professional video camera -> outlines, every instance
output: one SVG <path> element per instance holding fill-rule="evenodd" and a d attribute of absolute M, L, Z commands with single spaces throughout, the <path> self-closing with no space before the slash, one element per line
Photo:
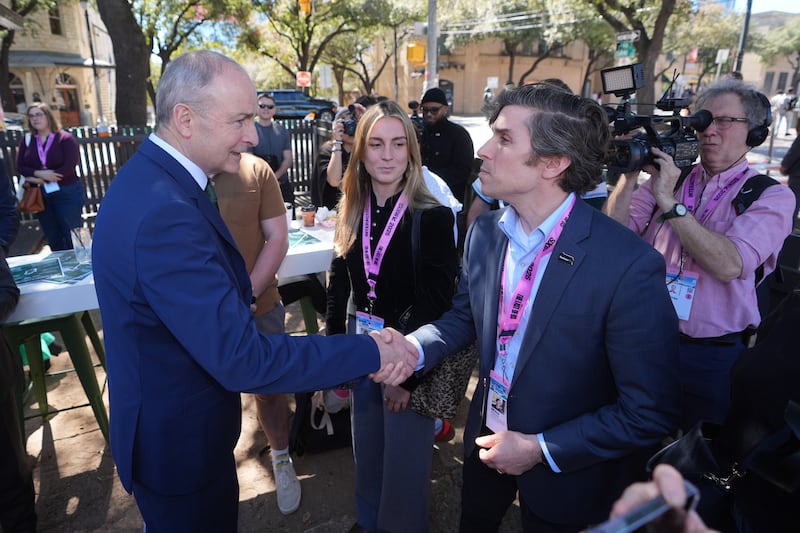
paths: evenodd
<path fill-rule="evenodd" d="M 354 104 L 349 104 L 348 109 L 351 118 L 342 121 L 343 126 L 344 130 L 344 134 L 351 136 L 355 135 L 357 125 L 356 110 Z"/>
<path fill-rule="evenodd" d="M 690 105 L 689 100 L 668 97 L 677 75 L 674 76 L 671 84 L 656 104 L 657 108 L 663 111 L 672 112 L 672 115 L 637 115 L 631 111 L 630 96 L 644 84 L 644 70 L 642 63 L 606 69 L 601 71 L 604 94 L 613 94 L 623 99 L 616 108 L 604 106 L 614 136 L 623 135 L 639 128 L 645 130 L 626 140 L 615 139 L 607 160 L 607 168 L 611 171 L 624 173 L 641 169 L 645 165 L 653 163 L 652 147 L 658 148 L 671 156 L 676 166 L 680 168 L 692 165 L 699 155 L 699 141 L 694 131 L 704 131 L 711 123 L 713 118 L 710 112 L 703 110 L 694 115 L 681 116 L 680 111 Z"/>

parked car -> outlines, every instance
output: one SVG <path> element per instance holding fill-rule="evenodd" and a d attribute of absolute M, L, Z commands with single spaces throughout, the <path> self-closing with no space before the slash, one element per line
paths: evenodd
<path fill-rule="evenodd" d="M 259 94 L 268 94 L 274 98 L 278 109 L 275 118 L 279 120 L 284 119 L 313 120 L 332 121 L 336 112 L 337 106 L 334 102 L 323 99 L 312 98 L 305 94 L 299 90 L 285 89 L 259 90 Z"/>
<path fill-rule="evenodd" d="M 3 126 L 5 130 L 10 130 L 25 131 L 25 115 L 18 113 L 10 113 L 4 113 Z"/>

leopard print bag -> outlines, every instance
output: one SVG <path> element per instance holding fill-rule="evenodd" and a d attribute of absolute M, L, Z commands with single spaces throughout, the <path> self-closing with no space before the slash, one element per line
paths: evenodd
<path fill-rule="evenodd" d="M 408 408 L 419 414 L 434 418 L 453 419 L 461 402 L 465 398 L 466 389 L 477 359 L 477 345 L 475 341 L 467 347 L 446 359 L 431 371 L 422 377 L 418 386 L 411 394 L 408 404 Z"/>

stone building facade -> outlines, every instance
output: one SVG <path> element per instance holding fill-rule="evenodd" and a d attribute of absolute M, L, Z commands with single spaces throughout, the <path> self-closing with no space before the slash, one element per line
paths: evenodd
<path fill-rule="evenodd" d="M 102 21 L 90 2 L 86 12 L 79 1 L 59 1 L 52 10 L 38 10 L 25 18 L 25 29 L 17 31 L 9 54 L 10 108 L 4 110 L 7 114 L 24 113 L 30 102 L 41 101 L 48 103 L 58 114 L 64 127 L 95 126 L 100 115 L 113 124 L 116 85 L 112 44 Z M 97 76 L 96 81 L 92 67 L 92 56 L 89 44 L 89 29 L 92 39 Z M 102 106 L 101 114 L 98 106 Z"/>

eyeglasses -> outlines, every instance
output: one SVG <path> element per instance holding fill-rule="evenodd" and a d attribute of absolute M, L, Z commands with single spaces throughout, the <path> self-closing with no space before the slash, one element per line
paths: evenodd
<path fill-rule="evenodd" d="M 747 123 L 749 119 L 743 118 L 724 116 L 720 116 L 718 117 L 713 117 L 712 122 L 718 129 L 723 130 L 729 129 L 734 123 L 738 122 L 742 122 Z"/>
<path fill-rule="evenodd" d="M 436 114 L 441 110 L 443 106 L 437 106 L 433 107 L 422 107 L 421 109 L 422 113 L 427 114 Z"/>
<path fill-rule="evenodd" d="M 30 113 L 28 116 L 28 118 L 37 118 L 46 116 L 44 114 L 44 113 Z"/>
<path fill-rule="evenodd" d="M 275 105 L 265 104 L 258 104 L 258 107 L 262 109 L 266 108 L 267 109 L 274 109 L 275 107 Z"/>

